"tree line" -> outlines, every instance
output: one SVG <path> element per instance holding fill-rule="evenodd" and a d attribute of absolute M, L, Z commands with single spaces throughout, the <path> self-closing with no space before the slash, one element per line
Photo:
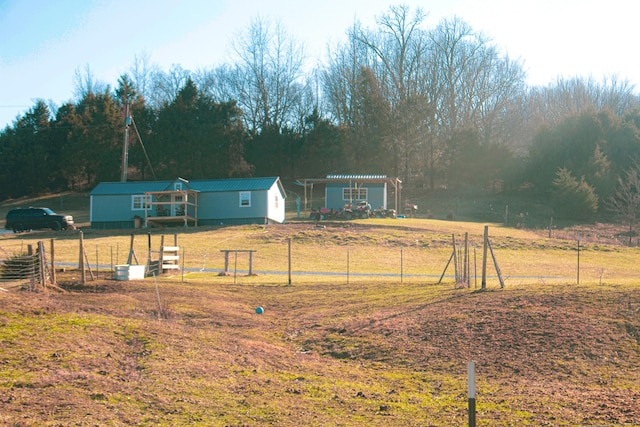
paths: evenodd
<path fill-rule="evenodd" d="M 102 181 L 120 180 L 125 130 L 128 124 L 128 180 L 197 179 L 256 176 L 280 176 L 284 181 L 333 173 L 382 174 L 401 177 L 405 186 L 414 185 L 427 189 L 492 188 L 532 188 L 555 199 L 558 205 L 568 205 L 566 191 L 576 194 L 580 209 L 558 206 L 558 212 L 589 216 L 611 201 L 640 159 L 640 101 L 631 84 L 614 76 L 601 81 L 583 77 L 561 78 L 546 87 L 528 87 L 523 62 L 502 52 L 491 40 L 457 17 L 444 19 L 433 28 L 425 28 L 425 11 L 398 4 L 381 14 L 371 29 L 356 23 L 345 31 L 345 41 L 327 47 L 326 62 L 310 68 L 304 49 L 279 23 L 256 18 L 232 43 L 233 62 L 191 71 L 175 65 L 164 71 L 151 63 L 148 56 L 136 57 L 129 70 L 119 78 L 114 88 L 95 79 L 89 67 L 76 71 L 74 99 L 59 106 L 41 100 L 0 133 L 0 199 L 70 189 L 86 191 Z"/>

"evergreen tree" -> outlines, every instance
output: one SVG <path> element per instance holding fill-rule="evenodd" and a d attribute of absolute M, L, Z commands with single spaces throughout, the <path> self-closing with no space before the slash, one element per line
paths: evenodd
<path fill-rule="evenodd" d="M 73 155 L 78 157 L 79 165 L 85 177 L 87 187 L 94 187 L 98 182 L 107 181 L 118 181 L 121 175 L 123 135 L 123 123 L 119 104 L 108 91 L 96 94 L 89 92 L 76 106 L 78 119 L 74 129 L 70 146 Z"/>
<path fill-rule="evenodd" d="M 192 80 L 189 79 L 174 101 L 160 110 L 152 141 L 150 158 L 158 164 L 159 175 L 166 179 L 172 179 L 180 176 L 190 179 L 207 179 L 234 176 L 248 176 L 251 172 L 251 167 L 244 161 L 244 150 L 245 136 L 241 119 L 242 115 L 234 102 L 218 104 L 209 96 L 199 92 Z"/>
<path fill-rule="evenodd" d="M 0 176 L 4 197 L 18 197 L 33 194 L 39 194 L 48 190 L 52 189 L 50 178 L 57 165 L 55 161 L 55 147 L 51 147 L 51 117 L 49 107 L 40 99 L 27 113 L 16 121 L 12 129 L 7 129 L 0 139 L 0 148 L 2 172 Z"/>
<path fill-rule="evenodd" d="M 553 188 L 552 199 L 555 211 L 562 218 L 579 219 L 583 220 L 588 219 L 598 210 L 598 198 L 592 186 L 587 183 L 583 177 L 578 181 L 567 168 L 562 168 L 557 171 L 557 176 L 553 183 Z"/>

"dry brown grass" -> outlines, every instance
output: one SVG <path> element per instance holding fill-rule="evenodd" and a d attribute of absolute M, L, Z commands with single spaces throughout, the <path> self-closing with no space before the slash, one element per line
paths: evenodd
<path fill-rule="evenodd" d="M 184 284 L 169 282 L 158 284 L 164 318 L 160 318 L 153 282 L 109 282 L 87 289 L 69 287 L 69 293 L 50 292 L 45 294 L 4 293 L 0 296 L 2 420 L 7 425 L 346 425 L 462 425 L 465 421 L 465 369 L 468 359 L 478 361 L 478 418 L 482 425 L 633 425 L 639 419 L 637 370 L 640 353 L 640 292 L 636 286 L 536 286 L 479 292 L 442 285 L 358 284 L 311 284 L 283 286 Z M 266 309 L 262 316 L 254 312 L 258 304 Z"/>
<path fill-rule="evenodd" d="M 65 292 L 0 292 L 0 425 L 157 425 L 256 426 L 341 425 L 446 426 L 466 424 L 466 363 L 473 358 L 478 365 L 478 426 L 640 425 L 640 386 L 637 375 L 640 362 L 640 289 L 636 267 L 638 251 L 604 239 L 583 241 L 581 286 L 574 283 L 576 248 L 572 239 L 549 239 L 535 232 L 491 226 L 491 237 L 508 287 L 501 290 L 492 276 L 488 291 L 456 287 L 448 277 L 442 285 L 435 284 L 451 252 L 451 234 L 469 233 L 472 241 L 481 242 L 484 225 L 407 219 L 402 221 L 380 220 L 333 224 L 321 229 L 310 223 L 263 227 L 250 226 L 188 231 L 177 237 L 186 254 L 188 273 L 129 283 L 102 279 L 79 286 L 79 272 L 69 269 L 58 280 Z M 223 248 L 257 248 L 255 268 L 273 272 L 250 277 L 220 277 L 199 267 L 221 268 Z M 56 255 L 78 260 L 77 236 L 73 234 L 38 233 L 3 237 L 2 248 L 21 247 L 40 238 L 56 237 Z M 120 261 L 128 249 L 130 235 L 85 231 L 90 259 L 94 249 L 118 247 Z M 403 253 L 405 273 L 415 277 L 352 276 L 348 283 L 344 274 L 346 253 L 350 253 L 352 273 L 397 272 L 400 247 Z M 286 263 L 288 238 L 294 243 L 294 271 L 338 274 L 294 275 L 293 286 L 286 285 Z M 146 258 L 146 235 L 140 233 L 135 240 L 139 258 Z M 257 305 L 265 308 L 264 315 L 255 314 Z M 160 236 L 152 235 L 155 247 Z"/>

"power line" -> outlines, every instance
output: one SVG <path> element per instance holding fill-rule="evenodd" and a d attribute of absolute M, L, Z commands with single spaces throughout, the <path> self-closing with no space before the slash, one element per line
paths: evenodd
<path fill-rule="evenodd" d="M 134 120 L 132 116 L 131 117 L 131 121 L 133 125 L 135 131 L 142 148 L 147 161 L 149 167 L 155 180 L 157 180 L 157 178 L 155 172 L 151 163 L 145 147 L 141 137 Z"/>

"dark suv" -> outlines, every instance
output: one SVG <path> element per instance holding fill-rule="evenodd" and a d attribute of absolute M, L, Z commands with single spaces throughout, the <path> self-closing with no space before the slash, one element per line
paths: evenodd
<path fill-rule="evenodd" d="M 15 233 L 27 230 L 44 229 L 62 230 L 63 229 L 75 229 L 73 217 L 68 215 L 59 215 L 50 209 L 45 207 L 30 207 L 28 208 L 21 208 L 13 209 L 7 213 L 5 229 L 13 230 Z"/>

